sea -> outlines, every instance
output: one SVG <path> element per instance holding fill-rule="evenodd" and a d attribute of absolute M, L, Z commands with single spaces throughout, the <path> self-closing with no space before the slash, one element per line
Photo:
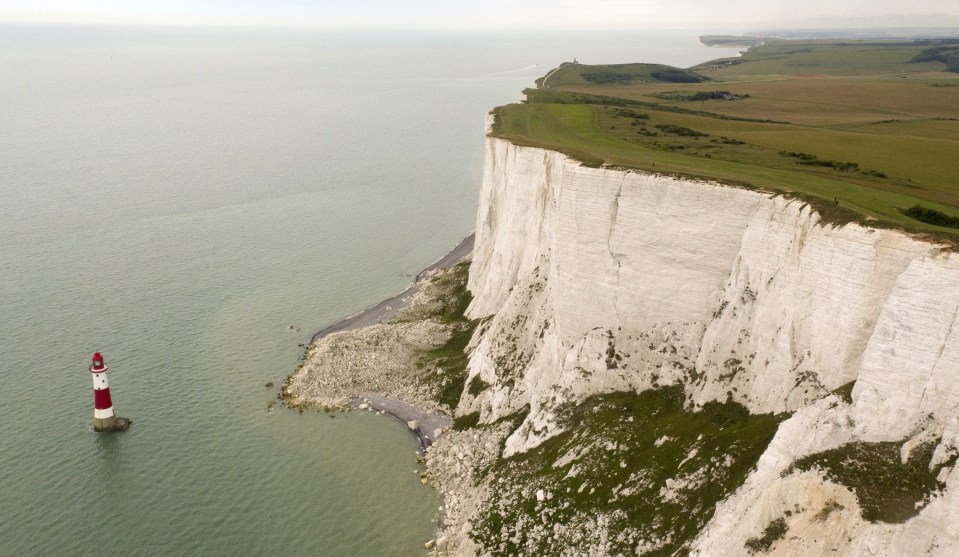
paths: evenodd
<path fill-rule="evenodd" d="M 2 25 L 0 29 L 0 480 L 0 556 L 201 555 L 416 556 L 435 535 L 443 497 L 420 481 L 415 442 L 405 424 L 383 415 L 292 411 L 275 400 L 285 378 L 297 367 L 311 333 L 405 288 L 415 275 L 472 231 L 483 158 L 484 114 L 497 105 L 519 101 L 522 89 L 563 61 L 590 63 L 648 61 L 686 66 L 737 52 L 698 46 L 695 32 L 570 33 L 547 30 L 497 33 Z M 134 422 L 124 433 L 94 433 L 90 358 L 98 350 L 105 357 L 115 411 Z"/>

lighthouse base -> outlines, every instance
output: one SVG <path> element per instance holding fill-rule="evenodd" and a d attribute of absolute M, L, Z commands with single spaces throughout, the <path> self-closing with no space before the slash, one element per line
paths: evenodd
<path fill-rule="evenodd" d="M 95 431 L 99 432 L 126 431 L 132 422 L 129 419 L 121 417 L 112 416 L 108 418 L 94 418 L 94 427 Z"/>

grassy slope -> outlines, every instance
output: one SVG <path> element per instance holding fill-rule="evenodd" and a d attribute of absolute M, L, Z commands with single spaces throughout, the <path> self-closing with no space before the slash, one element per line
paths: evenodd
<path fill-rule="evenodd" d="M 704 81 L 709 81 L 706 77 L 691 71 L 660 64 L 636 63 L 631 64 L 585 65 L 574 63 L 568 63 L 560 66 L 537 83 L 541 86 L 548 87 L 558 87 L 574 85 L 625 85 L 668 82 L 673 83 L 692 83 Z"/>
<path fill-rule="evenodd" d="M 643 77 L 629 84 L 589 83 L 575 76 L 585 73 L 627 67 L 639 73 L 649 66 L 634 65 L 597 67 L 569 64 L 552 73 L 546 83 L 552 89 L 529 91 L 529 103 L 499 108 L 494 134 L 521 144 L 556 149 L 592 165 L 604 164 L 713 179 L 792 194 L 810 200 L 830 218 L 838 222 L 877 219 L 882 223 L 955 241 L 957 230 L 925 224 L 901 214 L 901 210 L 920 204 L 954 216 L 959 212 L 959 75 L 943 72 L 944 62 L 909 62 L 927 46 L 870 41 L 836 45 L 820 41 L 778 43 L 757 47 L 730 66 L 720 61 L 691 68 L 713 80 L 701 83 L 663 83 Z M 652 95 L 672 91 L 702 92 L 721 90 L 749 96 L 731 101 L 663 100 Z M 804 164 L 780 152 L 807 152 L 822 161 L 856 162 L 860 172 Z M 697 139 L 657 130 L 657 125 L 683 126 L 708 135 Z M 622 116 L 623 104 L 650 117 L 646 122 Z M 569 92 L 612 97 L 606 100 Z"/>
<path fill-rule="evenodd" d="M 590 397 L 570 413 L 570 429 L 527 452 L 498 462 L 490 471 L 492 500 L 472 534 L 491 555 L 536 555 L 583 554 L 596 541 L 592 517 L 607 517 L 612 555 L 635 554 L 635 547 L 643 540 L 660 540 L 648 555 L 671 555 L 682 550 L 712 516 L 717 503 L 730 495 L 744 480 L 774 435 L 783 416 L 753 415 L 736 403 L 709 403 L 699 412 L 684 411 L 684 394 L 679 387 L 667 387 L 640 393 L 617 393 Z M 538 500 L 537 490 L 547 494 L 553 503 Z"/>

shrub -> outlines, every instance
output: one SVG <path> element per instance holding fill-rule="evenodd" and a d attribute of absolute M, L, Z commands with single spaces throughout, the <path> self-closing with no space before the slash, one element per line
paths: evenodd
<path fill-rule="evenodd" d="M 671 133 L 677 135 L 691 137 L 702 137 L 707 135 L 707 134 L 688 128 L 680 126 L 668 124 L 655 125 L 656 128 L 661 130 L 665 133 Z"/>
<path fill-rule="evenodd" d="M 788 529 L 787 525 L 784 518 L 781 517 L 770 522 L 766 527 L 762 536 L 748 539 L 745 543 L 745 547 L 752 553 L 768 551 L 772 545 L 776 541 L 784 537 Z"/>
<path fill-rule="evenodd" d="M 480 416 L 480 412 L 475 412 L 454 418 L 453 422 L 452 429 L 456 431 L 462 431 L 474 427 L 478 424 Z"/>
<path fill-rule="evenodd" d="M 847 487 L 855 494 L 862 512 L 863 518 L 871 522 L 901 523 L 918 514 L 929 501 L 931 494 L 945 486 L 936 478 L 942 467 L 953 464 L 955 460 L 929 468 L 930 462 L 939 440 L 935 440 L 921 445 L 913 449 L 907 462 L 903 463 L 899 455 L 904 443 L 888 442 L 871 443 L 856 442 L 804 457 L 796 461 L 789 471 L 819 469 L 832 481 Z"/>
<path fill-rule="evenodd" d="M 905 215 L 925 223 L 940 226 L 952 228 L 959 228 L 959 218 L 948 215 L 942 212 L 919 205 L 916 205 L 906 210 L 902 211 Z"/>
<path fill-rule="evenodd" d="M 921 52 L 912 59 L 912 62 L 920 62 L 937 61 L 946 64 L 946 71 L 959 73 L 959 47 L 953 46 L 938 46 L 926 49 Z"/>
<path fill-rule="evenodd" d="M 586 80 L 595 84 L 620 84 L 625 85 L 630 83 L 634 80 L 635 76 L 624 73 L 609 71 L 599 71 L 595 72 L 582 73 L 582 77 Z"/>
<path fill-rule="evenodd" d="M 650 72 L 650 76 L 659 81 L 674 83 L 698 83 L 706 80 L 706 78 L 693 73 L 678 69 L 668 69 L 666 70 L 662 70 Z"/>

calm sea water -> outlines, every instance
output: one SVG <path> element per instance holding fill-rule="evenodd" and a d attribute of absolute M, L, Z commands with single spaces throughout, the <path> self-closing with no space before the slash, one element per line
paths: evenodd
<path fill-rule="evenodd" d="M 419 555 L 434 533 L 440 496 L 417 480 L 414 443 L 404 425 L 383 417 L 266 410 L 286 375 L 292 371 L 310 333 L 405 287 L 412 275 L 455 245 L 472 227 L 483 152 L 483 117 L 488 108 L 518 99 L 520 90 L 561 61 L 604 62 L 653 61 L 685 66 L 733 52 L 695 47 L 695 35 L 481 35 L 0 26 L 0 428 L 0 555 Z M 106 356 L 115 409 L 135 423 L 123 434 L 94 434 L 89 358 L 96 349 Z"/>

